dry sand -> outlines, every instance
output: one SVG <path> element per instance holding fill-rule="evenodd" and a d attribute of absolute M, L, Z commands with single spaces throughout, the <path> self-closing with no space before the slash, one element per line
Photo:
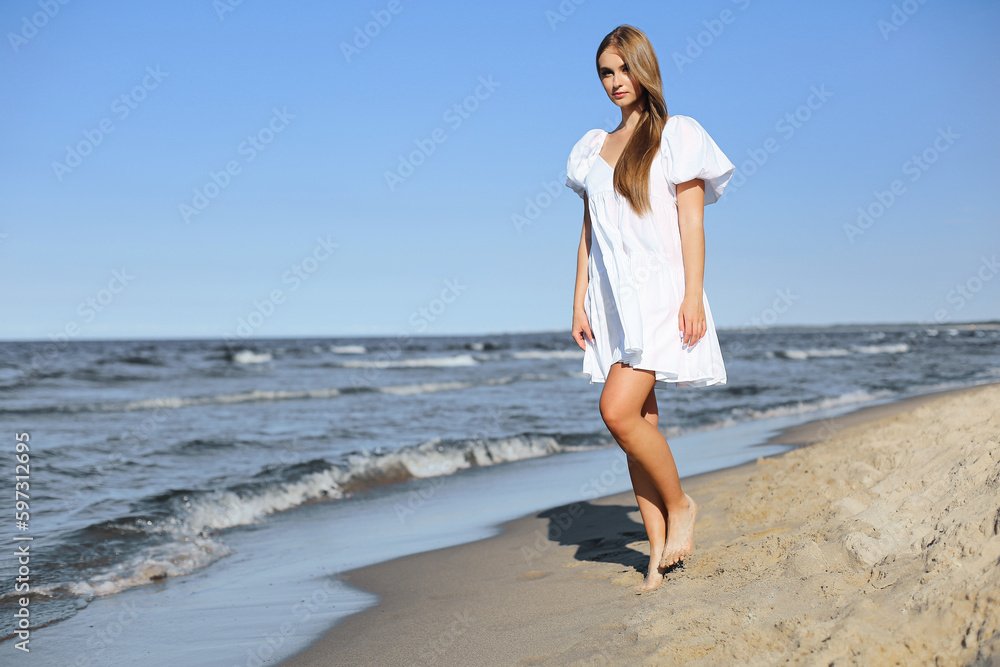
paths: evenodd
<path fill-rule="evenodd" d="M 487 540 L 411 556 L 347 573 L 343 580 L 382 596 L 380 604 L 342 622 L 285 665 L 636 665 L 802 664 L 809 665 L 1000 665 L 1000 383 L 920 397 L 793 429 L 778 437 L 786 442 L 820 443 L 739 467 L 686 479 L 683 488 L 699 503 L 694 552 L 653 591 L 637 595 L 649 549 L 631 492 L 562 507 L 506 523 L 502 534 Z"/>

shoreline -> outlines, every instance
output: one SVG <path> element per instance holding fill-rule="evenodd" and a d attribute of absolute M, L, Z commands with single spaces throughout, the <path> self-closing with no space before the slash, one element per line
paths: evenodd
<path fill-rule="evenodd" d="M 481 540 L 407 556 L 345 572 L 337 579 L 380 596 L 377 605 L 342 619 L 309 646 L 279 664 L 291 666 L 335 664 L 412 664 L 418 662 L 445 664 L 479 664 L 484 661 L 528 664 L 559 663 L 603 653 L 605 660 L 636 662 L 640 657 L 615 648 L 631 632 L 642 636 L 641 622 L 626 624 L 620 616 L 635 613 L 656 597 L 666 604 L 672 590 L 685 583 L 686 571 L 699 569 L 699 533 L 711 540 L 713 529 L 729 523 L 731 510 L 714 501 L 720 487 L 753 482 L 770 460 L 781 460 L 819 443 L 866 438 L 865 433 L 897 423 L 901 414 L 913 415 L 929 404 L 964 400 L 1000 388 L 996 382 L 912 396 L 889 403 L 863 407 L 838 417 L 815 420 L 781 430 L 764 444 L 795 445 L 790 451 L 737 466 L 683 478 L 686 492 L 701 500 L 695 550 L 685 566 L 671 571 L 657 590 L 640 595 L 642 605 L 627 587 L 641 582 L 649 550 L 631 491 L 555 507 L 500 524 L 500 534 Z M 746 536 L 731 528 L 717 550 Z M 592 637 L 604 633 L 606 648 Z M 817 558 L 816 550 L 807 545 L 808 557 Z M 583 644 L 591 646 L 590 652 L 579 650 Z"/>

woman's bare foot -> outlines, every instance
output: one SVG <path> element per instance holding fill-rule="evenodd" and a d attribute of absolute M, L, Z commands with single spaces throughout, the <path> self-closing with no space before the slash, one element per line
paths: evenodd
<path fill-rule="evenodd" d="M 663 569 L 660 565 L 662 559 L 663 549 L 663 544 L 659 549 L 651 549 L 650 559 L 646 577 L 643 583 L 635 588 L 641 592 L 655 589 L 663 582 Z"/>
<path fill-rule="evenodd" d="M 663 575 L 659 568 L 655 564 L 651 564 L 649 571 L 643 583 L 635 588 L 640 592 L 650 591 L 659 587 L 663 580 Z"/>
<path fill-rule="evenodd" d="M 668 513 L 667 539 L 663 555 L 659 563 L 660 567 L 669 567 L 683 560 L 684 556 L 691 552 L 693 545 L 693 532 L 697 509 L 696 503 L 685 493 L 685 497 L 688 502 L 688 507 L 683 509 Z"/>

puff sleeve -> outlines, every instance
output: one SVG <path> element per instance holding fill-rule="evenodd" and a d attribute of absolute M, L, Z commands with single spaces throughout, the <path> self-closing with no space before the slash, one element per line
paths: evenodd
<path fill-rule="evenodd" d="M 668 181 L 676 185 L 695 179 L 702 179 L 705 183 L 705 206 L 716 202 L 722 194 L 735 170 L 734 166 L 703 127 L 694 119 L 688 116 L 675 115 L 670 117 L 662 133 L 660 155 L 664 172 Z"/>
<path fill-rule="evenodd" d="M 567 178 L 565 184 L 573 190 L 583 199 L 586 191 L 584 182 L 589 171 L 599 155 L 603 142 L 603 130 L 596 128 L 587 132 L 573 147 L 567 160 Z"/>

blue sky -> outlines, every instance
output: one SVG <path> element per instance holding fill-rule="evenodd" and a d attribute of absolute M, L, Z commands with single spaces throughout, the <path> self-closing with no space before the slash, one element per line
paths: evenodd
<path fill-rule="evenodd" d="M 706 211 L 706 288 L 717 326 L 982 320 L 1000 316 L 1000 203 L 996 200 L 1000 7 L 995 1 L 767 3 L 756 0 L 654 3 L 574 2 L 449 3 L 189 0 L 161 3 L 12 0 L 0 7 L 3 103 L 0 229 L 0 338 L 105 338 L 331 336 L 569 331 L 582 202 L 563 182 L 568 150 L 591 127 L 615 128 L 621 114 L 604 94 L 593 65 L 597 44 L 615 26 L 626 22 L 647 32 L 658 54 L 669 113 L 696 117 L 739 169 L 729 191 Z"/>

